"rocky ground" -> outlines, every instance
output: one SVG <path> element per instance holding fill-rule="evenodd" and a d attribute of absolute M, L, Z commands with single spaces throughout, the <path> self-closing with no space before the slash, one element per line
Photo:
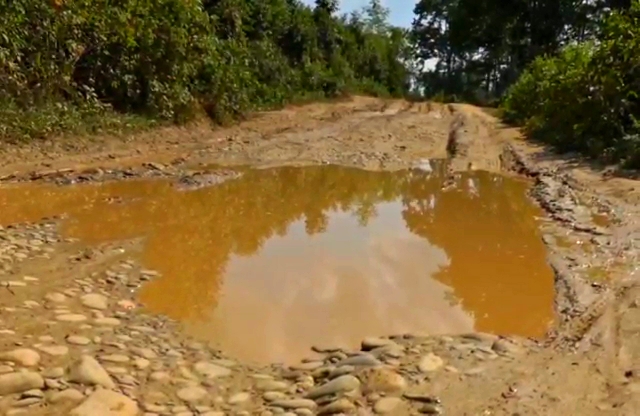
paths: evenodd
<path fill-rule="evenodd" d="M 170 177 L 183 189 L 211 185 L 235 173 L 210 167 L 243 164 L 262 166 L 333 163 L 377 169 L 410 168 L 424 158 L 449 158 L 451 176 L 465 169 L 480 169 L 533 178 L 532 197 L 548 214 L 540 226 L 556 276 L 556 325 L 542 341 L 479 333 L 444 336 L 389 334 L 362 340 L 360 349 L 350 350 L 329 345 L 313 345 L 306 360 L 293 365 L 253 366 L 185 337 L 177 323 L 148 313 L 136 300 L 136 289 L 158 274 L 137 262 L 141 241 L 121 241 L 93 247 L 60 236 L 59 219 L 51 218 L 25 224 L 7 224 L 0 232 L 0 414 L 97 416 L 108 415 L 315 415 L 335 414 L 566 415 L 636 415 L 640 398 L 640 292 L 635 271 L 638 249 L 640 188 L 622 172 L 590 166 L 577 158 L 554 156 L 544 148 L 521 141 L 517 131 L 501 126 L 492 116 L 474 107 L 383 101 L 359 97 L 347 102 L 311 105 L 262 114 L 231 128 L 213 129 L 205 124 L 155 131 L 128 138 L 63 138 L 35 145 L 7 146 L 0 158 L 0 175 L 3 182 L 52 181 L 64 186 L 85 181 L 124 180 L 134 177 Z"/>

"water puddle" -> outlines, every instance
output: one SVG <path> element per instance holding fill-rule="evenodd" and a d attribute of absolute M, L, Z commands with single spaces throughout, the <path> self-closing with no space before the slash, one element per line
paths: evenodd
<path fill-rule="evenodd" d="M 145 236 L 142 265 L 159 271 L 163 276 L 141 288 L 140 299 L 150 310 L 183 321 L 186 330 L 240 358 L 256 361 L 294 361 L 308 355 L 311 344 L 354 346 L 365 336 L 414 332 L 431 333 L 454 333 L 474 330 L 542 337 L 553 320 L 553 273 L 545 262 L 546 252 L 537 230 L 538 209 L 525 198 L 527 183 L 483 172 L 466 172 L 456 179 L 456 186 L 443 191 L 444 176 L 441 167 L 430 173 L 413 171 L 377 172 L 334 166 L 245 170 L 241 176 L 212 186 L 182 192 L 169 181 L 131 181 L 63 187 L 32 184 L 0 187 L 0 224 L 21 222 L 64 213 L 69 215 L 61 227 L 64 235 L 92 243 Z"/>

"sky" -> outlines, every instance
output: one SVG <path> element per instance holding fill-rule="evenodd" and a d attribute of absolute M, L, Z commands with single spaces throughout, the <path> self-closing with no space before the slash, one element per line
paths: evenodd
<path fill-rule="evenodd" d="M 382 2 L 390 11 L 390 23 L 395 26 L 406 27 L 407 29 L 411 25 L 413 18 L 413 10 L 415 6 L 416 0 L 383 0 Z M 358 10 L 367 5 L 370 1 L 366 0 L 340 0 L 341 13 L 348 13 L 354 10 Z M 307 4 L 313 5 L 316 0 L 302 0 Z"/>

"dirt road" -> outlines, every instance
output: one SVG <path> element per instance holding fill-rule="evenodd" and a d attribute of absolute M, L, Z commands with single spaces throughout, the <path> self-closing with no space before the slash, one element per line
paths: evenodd
<path fill-rule="evenodd" d="M 640 296 L 636 269 L 640 236 L 640 188 L 634 180 L 591 166 L 578 158 L 558 157 L 539 146 L 523 141 L 516 130 L 505 127 L 485 111 L 471 106 L 413 103 L 357 97 L 347 102 L 309 105 L 260 114 L 231 128 L 212 128 L 204 123 L 183 128 L 169 127 L 127 138 L 65 138 L 29 146 L 8 146 L 0 156 L 0 201 L 4 214 L 0 214 L 0 282 L 0 414 L 51 415 L 94 415 L 102 405 L 105 415 L 265 415 L 360 414 L 539 415 L 635 415 L 640 407 Z M 448 159 L 448 176 L 471 169 L 531 178 L 531 197 L 546 211 L 541 230 L 555 274 L 555 326 L 543 341 L 478 333 L 447 336 L 411 334 L 362 340 L 362 351 L 317 346 L 301 364 L 254 366 L 189 339 L 174 321 L 149 313 L 138 303 L 137 289 L 157 274 L 139 265 L 140 240 L 135 238 L 95 245 L 65 237 L 58 218 L 41 218 L 48 201 L 25 210 L 12 190 L 21 182 L 68 184 L 161 177 L 177 179 L 184 187 L 213 185 L 222 179 L 206 174 L 211 167 L 244 165 L 261 166 L 336 164 L 378 170 L 406 169 L 425 159 Z"/>

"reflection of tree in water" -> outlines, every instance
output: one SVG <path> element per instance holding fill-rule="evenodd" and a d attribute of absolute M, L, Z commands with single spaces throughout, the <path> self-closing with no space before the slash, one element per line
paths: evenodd
<path fill-rule="evenodd" d="M 552 274 L 546 264 L 544 247 L 539 238 L 535 217 L 540 212 L 525 198 L 526 184 L 484 172 L 462 173 L 456 179 L 457 187 L 446 192 L 440 192 L 435 182 L 418 180 L 408 182 L 403 197 L 404 208 L 403 217 L 409 229 L 416 234 L 429 239 L 431 243 L 444 249 L 452 260 L 450 266 L 438 274 L 437 279 L 452 287 L 465 309 L 476 314 L 476 324 L 479 330 L 492 330 L 504 333 L 515 333 L 527 335 L 543 335 L 552 316 Z M 436 202 L 433 208 L 426 202 L 435 196 Z"/>

